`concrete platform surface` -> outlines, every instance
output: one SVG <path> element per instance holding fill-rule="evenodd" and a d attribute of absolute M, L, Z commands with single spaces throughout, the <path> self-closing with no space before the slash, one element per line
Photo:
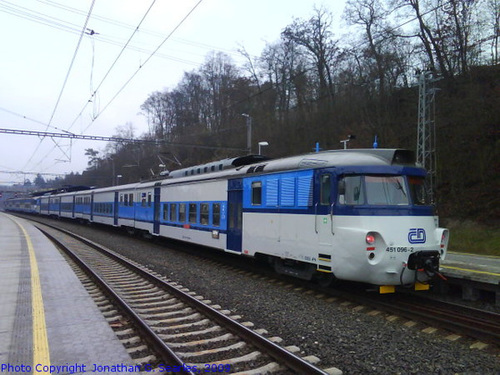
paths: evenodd
<path fill-rule="evenodd" d="M 98 374 L 114 373 L 130 373 L 130 368 L 134 363 L 76 276 L 57 249 L 40 231 L 27 221 L 4 213 L 0 213 L 0 374 L 18 374 L 22 373 L 49 374 L 93 373 Z M 126 370 L 117 372 L 118 366 L 127 366 Z M 109 369 L 105 366 L 116 366 Z"/>
<path fill-rule="evenodd" d="M 484 256 L 473 254 L 467 254 L 452 252 L 448 252 L 445 260 L 441 264 L 441 268 L 444 275 L 457 278 L 462 278 L 490 284 L 500 285 L 500 257 L 492 256 Z"/>

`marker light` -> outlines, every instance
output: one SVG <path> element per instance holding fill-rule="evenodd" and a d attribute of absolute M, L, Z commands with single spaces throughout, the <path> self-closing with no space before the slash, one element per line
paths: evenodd
<path fill-rule="evenodd" d="M 366 236 L 366 240 L 367 244 L 371 244 L 370 245 L 375 243 L 375 236 L 373 234 L 369 233 Z"/>
<path fill-rule="evenodd" d="M 442 234 L 441 239 L 440 245 L 441 249 L 443 249 L 447 246 L 449 233 L 447 230 L 444 230 Z"/>

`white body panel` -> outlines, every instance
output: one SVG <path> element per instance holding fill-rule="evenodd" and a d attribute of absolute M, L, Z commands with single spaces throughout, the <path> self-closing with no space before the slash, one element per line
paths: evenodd
<path fill-rule="evenodd" d="M 180 227 L 176 227 L 161 225 L 160 228 L 160 235 L 166 237 L 179 240 L 219 249 L 225 250 L 227 241 L 227 237 L 226 234 L 218 233 L 218 238 L 214 238 L 212 231 L 203 231 L 199 230 Z"/>
<path fill-rule="evenodd" d="M 110 213 L 101 213 L 96 211 L 97 204 L 102 203 L 110 203 L 114 202 L 114 191 L 99 191 L 94 193 L 94 197 L 93 206 L 94 206 L 93 213 L 93 222 L 109 225 L 114 225 L 114 220 L 112 212 Z M 110 216 L 103 216 L 105 215 L 112 215 Z"/>
<path fill-rule="evenodd" d="M 196 183 L 174 184 L 164 185 L 161 189 L 161 202 L 163 203 L 216 201 L 227 202 L 227 180 L 210 180 Z M 224 250 L 226 249 L 227 238 L 226 234 L 220 233 L 219 229 L 217 234 L 210 230 L 206 230 L 190 229 L 188 224 L 186 227 L 179 227 L 167 225 L 160 225 L 160 235 L 171 238 L 198 244 Z M 221 221 L 225 221 L 226 217 L 225 205 L 221 213 Z"/>
<path fill-rule="evenodd" d="M 79 192 L 75 194 L 75 199 L 81 198 L 82 202 L 86 199 L 87 199 L 89 203 L 91 200 L 91 193 L 85 193 Z M 75 218 L 86 220 L 90 220 L 90 214 L 84 212 L 80 212 L 77 210 L 75 210 Z M 89 205 L 89 209 L 90 211 L 90 207 Z"/>
<path fill-rule="evenodd" d="M 65 203 L 67 205 L 68 205 L 72 207 L 73 205 L 73 195 L 71 194 L 65 194 L 60 196 L 61 198 L 61 204 L 63 208 Z M 62 209 L 61 210 L 61 217 L 71 218 L 75 217 L 73 215 L 73 211 L 66 211 Z"/>
<path fill-rule="evenodd" d="M 388 285 L 399 284 L 402 271 L 404 284 L 414 282 L 415 271 L 405 269 L 410 253 L 422 250 L 440 250 L 442 229 L 437 227 L 435 218 L 425 216 L 344 216 L 254 213 L 245 213 L 243 219 L 243 251 L 253 256 L 258 253 L 331 267 L 332 271 L 337 278 L 346 280 L 359 281 L 380 285 Z M 416 227 L 424 229 L 427 236 L 425 244 L 410 244 L 408 240 L 409 230 Z M 368 232 L 380 233 L 373 245 L 366 244 L 366 236 Z M 322 260 L 321 254 L 331 256 L 331 260 Z M 369 258 L 370 253 L 374 254 L 373 259 Z M 373 247 L 375 250 L 366 250 Z"/>
<path fill-rule="evenodd" d="M 162 186 L 161 197 L 162 202 L 166 202 L 205 201 L 227 201 L 227 180 L 223 179 L 219 180 L 199 181 L 195 183 L 175 184 L 170 184 Z"/>

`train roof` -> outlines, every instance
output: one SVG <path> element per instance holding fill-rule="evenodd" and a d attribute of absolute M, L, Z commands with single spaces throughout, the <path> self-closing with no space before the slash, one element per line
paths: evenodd
<path fill-rule="evenodd" d="M 314 168 L 327 167 L 356 166 L 379 166 L 396 165 L 415 166 L 415 157 L 413 151 L 402 149 L 348 149 L 346 150 L 330 150 L 317 153 L 313 153 L 273 160 L 267 163 L 256 165 L 254 169 L 250 168 L 245 173 L 266 172 L 285 170 Z"/>
<path fill-rule="evenodd" d="M 368 166 L 389 166 L 394 165 L 415 167 L 415 155 L 413 151 L 404 149 L 348 149 L 346 150 L 331 150 L 288 157 L 277 159 L 263 159 L 258 162 L 250 164 L 243 164 L 234 168 L 208 173 L 199 172 L 199 174 L 187 175 L 183 173 L 179 176 L 176 174 L 171 174 L 167 179 L 161 180 L 161 185 L 165 185 L 186 182 L 192 182 L 211 179 L 228 178 L 251 174 L 255 174 L 325 167 Z M 160 185 L 157 183 L 147 182 L 140 184 L 141 187 L 147 185 Z M 186 168 L 181 171 L 190 170 L 190 168 Z"/>
<path fill-rule="evenodd" d="M 254 155 L 252 154 L 239 157 L 229 158 L 224 159 L 203 164 L 180 169 L 170 172 L 166 175 L 170 178 L 176 178 L 202 174 L 209 173 L 217 172 L 229 169 L 233 169 L 242 166 L 264 161 L 271 159 L 262 155 Z"/>
<path fill-rule="evenodd" d="M 402 149 L 348 149 L 346 150 L 331 150 L 275 159 L 271 159 L 257 155 L 249 155 L 237 158 L 233 158 L 174 171 L 166 178 L 158 180 L 133 183 L 125 185 L 114 186 L 83 191 L 80 193 L 85 194 L 94 191 L 102 192 L 132 190 L 155 186 L 194 182 L 202 180 L 213 180 L 236 177 L 246 175 L 285 171 L 327 167 L 368 166 L 388 166 L 395 165 L 416 167 L 414 151 Z M 219 170 L 212 171 L 211 166 L 218 166 L 222 164 L 224 166 Z M 56 195 L 63 195 L 67 193 L 60 193 Z M 207 172 L 203 172 L 207 166 Z"/>

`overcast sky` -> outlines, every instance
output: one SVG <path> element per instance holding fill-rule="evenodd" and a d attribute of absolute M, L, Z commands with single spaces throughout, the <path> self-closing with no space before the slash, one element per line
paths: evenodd
<path fill-rule="evenodd" d="M 117 126 L 132 122 L 138 136 L 147 130 L 146 118 L 139 114 L 141 105 L 151 92 L 176 87 L 184 72 L 194 70 L 201 65 L 210 51 L 222 51 L 233 57 L 235 63 L 241 67 L 243 60 L 237 49 L 243 47 L 252 55 L 259 56 L 266 44 L 277 41 L 282 30 L 296 18 L 306 19 L 313 15 L 315 7 L 324 6 L 332 12 L 338 27 L 345 0 L 326 1 L 300 0 L 157 0 L 115 65 L 110 69 L 150 6 L 151 0 L 0 0 L 0 128 L 55 132 L 69 131 L 78 134 L 112 136 Z M 82 172 L 86 168 L 88 159 L 84 155 L 84 148 L 104 149 L 105 142 L 73 141 L 71 146 L 68 140 L 4 134 L 0 132 L 0 171 L 14 171 L 56 173 Z M 0 173 L 0 184 L 13 181 L 22 182 L 22 175 Z M 85 25 L 87 30 L 81 39 L 81 32 Z M 164 40 L 162 47 L 150 58 Z M 98 88 L 96 96 L 91 95 Z"/>

